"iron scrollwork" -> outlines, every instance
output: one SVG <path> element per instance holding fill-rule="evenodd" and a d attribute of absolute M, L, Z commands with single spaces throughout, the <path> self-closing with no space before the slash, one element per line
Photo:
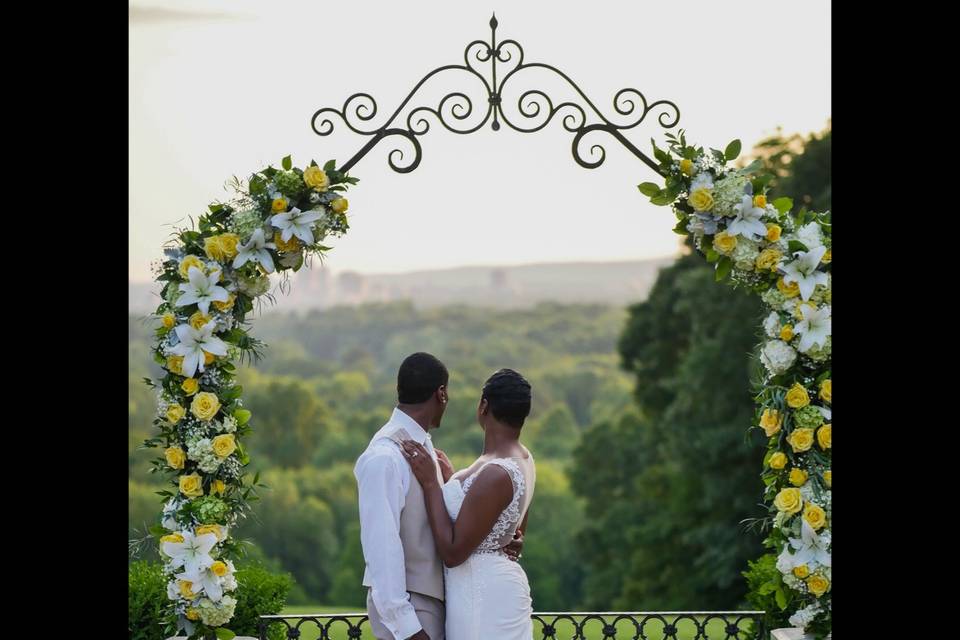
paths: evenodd
<path fill-rule="evenodd" d="M 672 101 L 660 100 L 650 103 L 640 91 L 630 88 L 621 89 L 613 99 L 614 111 L 628 120 L 619 124 L 607 118 L 569 76 L 551 65 L 525 61 L 524 49 L 517 41 L 510 39 L 498 42 L 496 33 L 498 22 L 494 14 L 490 21 L 491 33 L 490 41 L 476 40 L 468 44 L 464 51 L 464 63 L 445 65 L 425 74 L 382 126 L 370 128 L 379 111 L 376 101 L 369 93 L 356 93 L 348 97 L 340 109 L 326 107 L 315 111 L 310 126 L 320 136 L 330 135 L 335 127 L 331 117 L 335 115 L 353 132 L 371 139 L 339 169 L 346 172 L 382 140 L 393 137 L 404 138 L 413 149 L 412 159 L 405 162 L 403 149 L 395 148 L 388 154 L 388 164 L 395 172 L 408 173 L 417 168 L 422 158 L 422 148 L 418 138 L 429 131 L 432 119 L 456 135 L 477 132 L 489 122 L 495 132 L 504 124 L 517 132 L 530 133 L 540 131 L 559 115 L 563 128 L 574 134 L 572 145 L 573 158 L 581 166 L 592 169 L 603 164 L 607 153 L 601 144 L 592 144 L 586 157 L 581 154 L 581 144 L 585 136 L 598 131 L 606 132 L 659 174 L 659 166 L 624 136 L 623 131 L 637 127 L 653 110 L 659 110 L 658 122 L 665 129 L 673 128 L 679 122 L 679 109 Z M 582 101 L 563 101 L 556 104 L 544 90 L 535 88 L 524 91 L 518 98 L 516 113 L 511 120 L 503 108 L 504 89 L 516 74 L 530 69 L 542 69 L 553 73 L 565 82 Z M 396 121 L 429 79 L 448 71 L 465 72 L 487 96 L 485 110 L 476 109 L 470 95 L 464 91 L 451 92 L 442 97 L 435 106 L 417 106 L 409 110 L 404 121 Z M 489 64 L 489 76 L 476 67 L 476 63 Z"/>

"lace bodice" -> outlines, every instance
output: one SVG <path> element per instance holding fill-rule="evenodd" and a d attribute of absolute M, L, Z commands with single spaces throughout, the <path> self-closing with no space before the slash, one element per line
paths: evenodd
<path fill-rule="evenodd" d="M 490 464 L 496 464 L 507 471 L 513 484 L 513 496 L 510 502 L 498 517 L 491 531 L 473 553 L 484 553 L 497 552 L 511 540 L 525 513 L 533 493 L 532 476 L 529 488 L 524 472 L 514 458 L 498 458 L 487 462 L 461 484 L 460 479 L 452 478 L 443 486 L 444 502 L 451 520 L 456 520 L 468 491 L 483 468 Z M 529 461 L 532 470 L 532 457 Z"/>

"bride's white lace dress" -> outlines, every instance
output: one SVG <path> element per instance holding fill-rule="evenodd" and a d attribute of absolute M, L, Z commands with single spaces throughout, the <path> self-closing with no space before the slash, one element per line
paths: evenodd
<path fill-rule="evenodd" d="M 461 484 L 461 480 L 454 476 L 443 486 L 443 497 L 449 515 L 454 522 L 458 516 L 465 497 L 477 475 L 489 464 L 498 465 L 507 471 L 513 483 L 513 498 L 507 507 L 502 511 L 491 532 L 463 564 L 445 570 L 446 640 L 531 640 L 533 633 L 531 617 L 532 603 L 527 577 L 520 564 L 508 558 L 499 550 L 512 539 L 530 504 L 535 484 L 535 469 L 533 459 L 528 453 L 528 458 L 499 458 L 488 461 Z"/>

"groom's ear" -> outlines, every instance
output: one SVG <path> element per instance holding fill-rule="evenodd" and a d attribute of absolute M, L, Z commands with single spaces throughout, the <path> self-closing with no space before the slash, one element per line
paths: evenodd
<path fill-rule="evenodd" d="M 440 403 L 445 405 L 448 400 L 448 396 L 447 389 L 446 385 L 441 385 L 437 390 L 436 394 L 437 398 Z"/>

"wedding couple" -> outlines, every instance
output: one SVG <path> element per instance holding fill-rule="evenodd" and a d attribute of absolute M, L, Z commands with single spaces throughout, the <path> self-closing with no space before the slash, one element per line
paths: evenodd
<path fill-rule="evenodd" d="M 482 388 L 476 417 L 485 434 L 483 454 L 467 468 L 455 472 L 446 454 L 432 446 L 430 431 L 439 428 L 449 398 L 447 369 L 435 356 L 417 352 L 404 360 L 397 375 L 398 404 L 389 421 L 376 433 L 354 467 L 358 484 L 362 549 L 367 564 L 362 584 L 369 588 L 367 602 L 370 625 L 377 640 L 530 640 L 532 636 L 532 604 L 527 576 L 518 563 L 535 483 L 535 470 L 533 456 L 518 440 L 531 406 L 531 386 L 518 372 L 504 368 L 491 375 Z"/>

